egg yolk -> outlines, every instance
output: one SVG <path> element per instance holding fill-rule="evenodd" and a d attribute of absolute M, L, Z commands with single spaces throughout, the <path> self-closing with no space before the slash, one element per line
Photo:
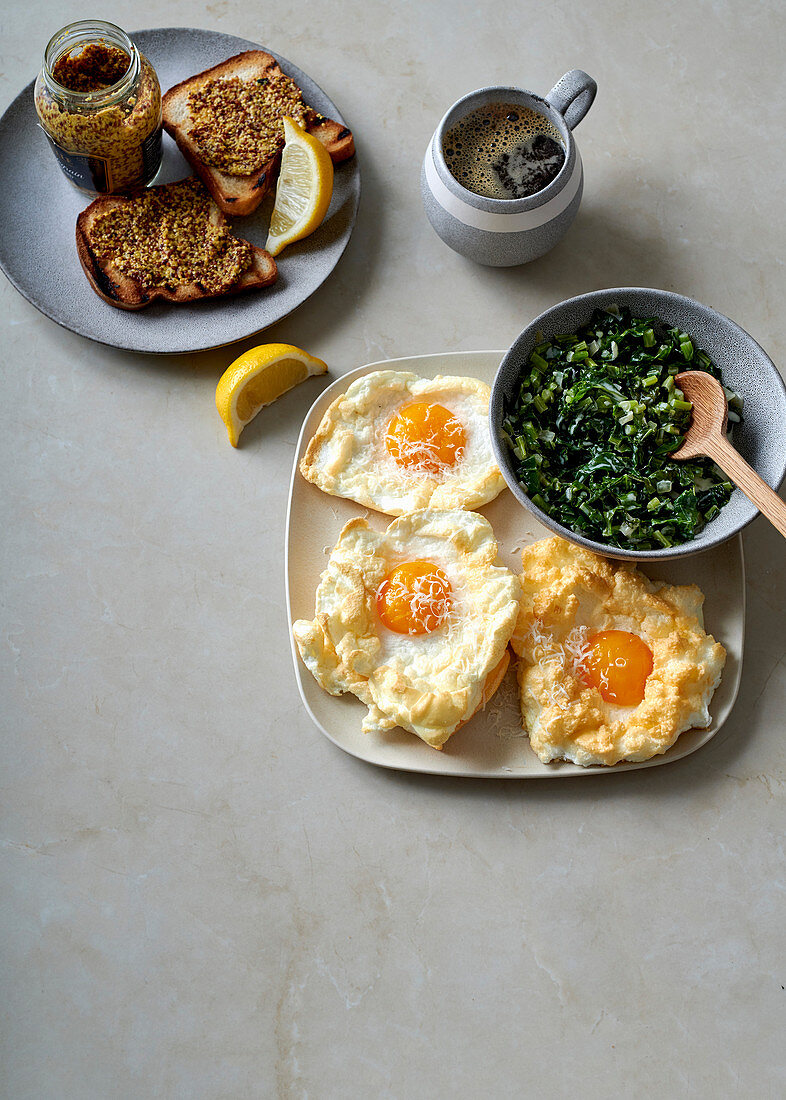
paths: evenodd
<path fill-rule="evenodd" d="M 606 630 L 592 635 L 588 640 L 589 651 L 585 655 L 581 663 L 580 670 L 585 683 L 596 688 L 605 701 L 625 706 L 636 706 L 644 699 L 646 681 L 653 669 L 653 657 L 650 649 L 643 640 L 636 635 L 622 630 Z"/>
<path fill-rule="evenodd" d="M 389 573 L 378 589 L 376 597 L 378 617 L 388 629 L 397 633 L 411 635 L 422 635 L 438 629 L 449 617 L 451 606 L 451 586 L 444 572 L 436 565 L 427 561 L 415 561 L 402 564 Z"/>
<path fill-rule="evenodd" d="M 389 420 L 386 437 L 386 447 L 388 452 L 399 465 L 406 468 L 416 468 L 427 473 L 439 473 L 453 466 L 462 458 L 466 442 L 466 433 L 460 420 L 443 405 L 424 402 L 416 402 L 403 407 Z"/>

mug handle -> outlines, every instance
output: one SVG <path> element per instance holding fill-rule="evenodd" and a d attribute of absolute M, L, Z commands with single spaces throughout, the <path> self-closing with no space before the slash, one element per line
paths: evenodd
<path fill-rule="evenodd" d="M 594 101 L 597 90 L 597 84 L 585 71 L 574 69 L 565 74 L 551 90 L 545 98 L 548 103 L 563 116 L 568 127 L 572 130 L 580 123 Z"/>

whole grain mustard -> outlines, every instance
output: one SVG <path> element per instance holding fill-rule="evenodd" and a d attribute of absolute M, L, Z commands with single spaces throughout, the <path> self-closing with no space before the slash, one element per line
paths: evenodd
<path fill-rule="evenodd" d="M 39 121 L 64 174 L 74 186 L 89 194 L 129 192 L 149 184 L 157 173 L 161 162 L 161 93 L 156 71 L 121 28 L 101 21 L 84 21 L 64 27 L 47 45 L 43 66 L 35 85 L 34 99 Z"/>

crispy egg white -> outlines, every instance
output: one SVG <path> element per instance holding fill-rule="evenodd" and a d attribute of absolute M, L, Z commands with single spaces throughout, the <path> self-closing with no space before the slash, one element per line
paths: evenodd
<path fill-rule="evenodd" d="M 724 648 L 704 631 L 702 612 L 704 597 L 698 586 L 657 585 L 628 564 L 609 561 L 555 536 L 532 544 L 522 551 L 522 595 L 520 616 L 511 643 L 519 658 L 517 671 L 523 724 L 541 761 L 568 760 L 581 765 L 612 765 L 622 760 L 643 761 L 666 751 L 684 730 L 710 725 L 709 703 L 721 677 L 726 655 Z M 633 659 L 644 646 L 651 652 L 651 673 L 640 672 L 643 699 L 634 705 L 624 705 L 608 697 L 608 676 L 617 670 L 607 668 L 591 683 L 587 669 L 598 637 L 607 638 L 611 635 L 632 641 Z M 616 659 L 626 676 L 624 657 Z"/>
<path fill-rule="evenodd" d="M 357 379 L 329 406 L 299 465 L 303 476 L 328 494 L 344 497 L 389 515 L 399 515 L 426 507 L 442 509 L 480 507 L 495 498 L 506 487 L 493 455 L 488 426 L 489 387 L 475 378 L 442 376 L 432 379 L 421 378 L 413 373 L 388 370 L 370 373 Z M 451 452 L 439 452 L 440 430 L 432 425 L 426 429 L 425 452 L 418 452 L 415 444 L 402 445 L 394 455 L 389 445 L 390 429 L 403 410 L 432 405 L 448 411 L 463 431 L 462 444 Z M 449 457 L 424 462 L 421 455 L 438 452 Z"/>
<path fill-rule="evenodd" d="M 324 690 L 334 695 L 351 692 L 369 708 L 362 727 L 365 733 L 403 727 L 437 749 L 487 700 L 489 685 L 494 691 L 507 663 L 507 646 L 518 617 L 520 588 L 518 579 L 509 569 L 496 564 L 497 546 L 489 521 L 475 513 L 457 509 L 445 511 L 426 509 L 399 517 L 384 531 L 373 530 L 364 519 L 353 519 L 344 526 L 317 588 L 315 619 L 296 621 L 292 629 L 302 659 Z M 388 627 L 380 616 L 379 595 L 396 571 L 419 562 L 432 563 L 446 580 L 449 591 L 442 616 L 424 632 L 410 635 Z"/>

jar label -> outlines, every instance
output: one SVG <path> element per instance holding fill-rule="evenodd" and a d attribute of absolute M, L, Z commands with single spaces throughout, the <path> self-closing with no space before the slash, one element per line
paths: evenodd
<path fill-rule="evenodd" d="M 47 138 L 64 174 L 77 188 L 100 193 L 112 193 L 115 189 L 115 177 L 113 171 L 113 160 L 104 157 L 75 153 L 64 149 L 56 143 L 44 129 Z M 143 186 L 154 177 L 160 165 L 162 156 L 162 128 L 159 126 L 146 138 L 141 147 L 143 167 L 142 177 L 138 182 L 137 186 Z M 117 167 L 125 167 L 125 162 L 121 162 Z M 124 189 L 131 189 L 127 183 Z"/>

